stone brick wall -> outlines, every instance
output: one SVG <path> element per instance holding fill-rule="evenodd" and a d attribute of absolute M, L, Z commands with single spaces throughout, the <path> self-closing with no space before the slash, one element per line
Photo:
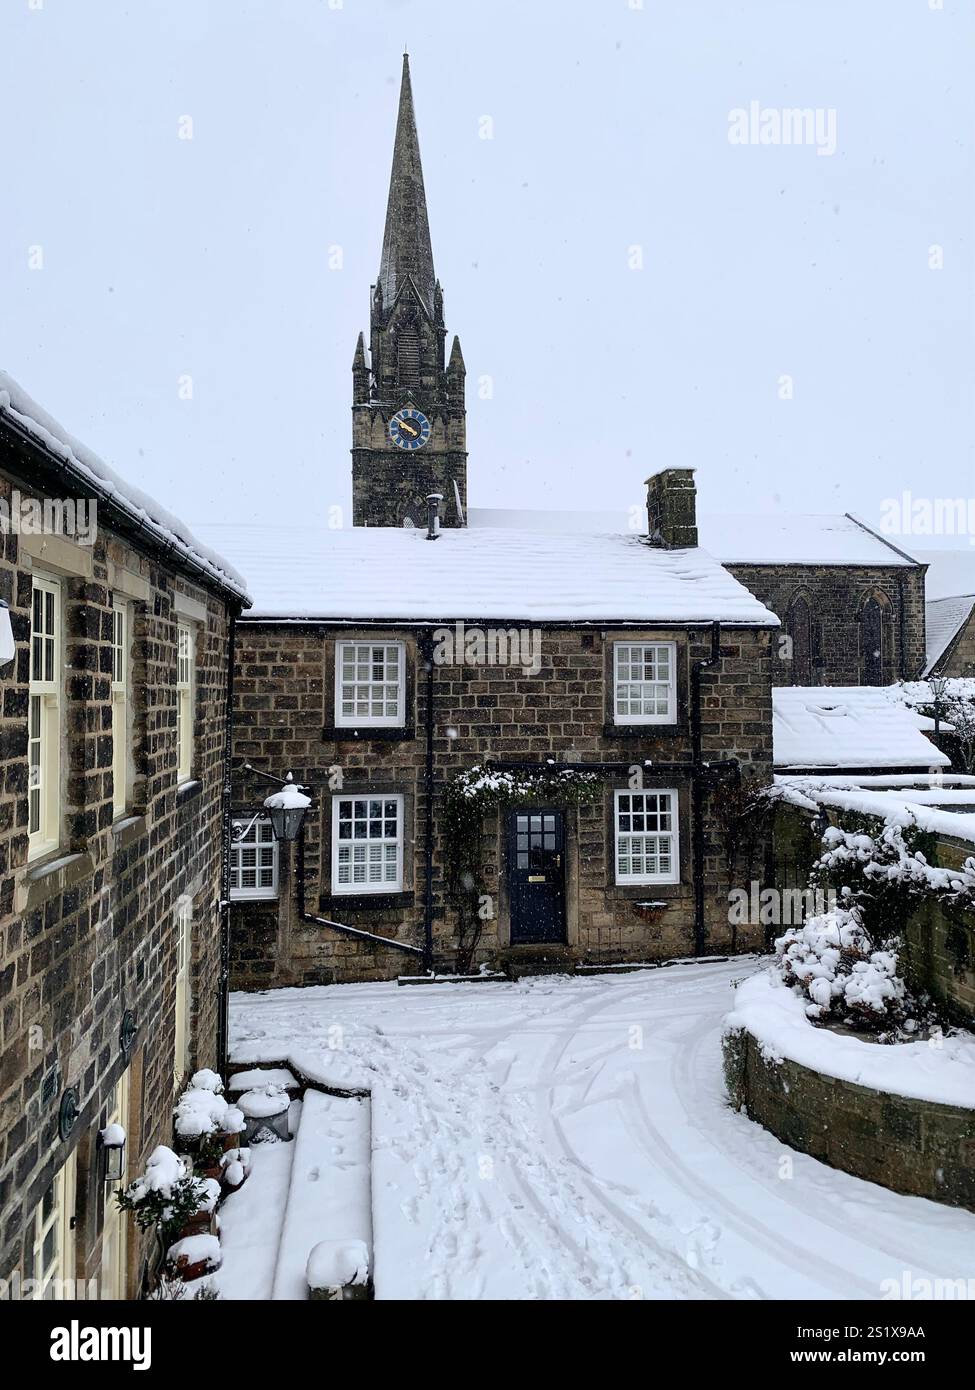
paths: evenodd
<path fill-rule="evenodd" d="M 541 631 L 541 670 L 532 677 L 510 667 L 434 664 L 434 931 L 439 963 L 449 967 L 456 946 L 454 917 L 443 905 L 447 847 L 437 829 L 439 790 L 457 772 L 488 760 L 614 763 L 602 802 L 567 811 L 567 943 L 560 954 L 567 960 L 612 961 L 660 959 L 694 952 L 694 891 L 691 860 L 692 749 L 689 719 L 690 663 L 710 654 L 710 631 L 608 630 L 552 626 Z M 234 805 L 239 814 L 250 814 L 267 793 L 267 785 L 238 771 L 245 761 L 280 776 L 289 770 L 318 793 L 306 830 L 306 897 L 308 910 L 362 929 L 420 944 L 424 919 L 425 731 L 428 688 L 415 630 L 245 622 L 239 626 L 236 689 Z M 286 852 L 279 899 L 271 903 L 234 903 L 232 910 L 233 984 L 244 987 L 388 978 L 418 968 L 410 958 L 297 920 Z M 746 778 L 762 783 L 771 775 L 770 632 L 728 629 L 722 633 L 720 665 L 702 674 L 702 750 L 707 759 L 739 758 Z M 383 902 L 330 895 L 330 777 L 341 771 L 343 792 L 400 792 L 406 801 L 404 891 Z M 627 787 L 627 768 L 648 758 L 673 770 L 648 771 L 646 785 L 679 790 L 681 875 L 679 884 L 624 888 L 613 881 L 612 789 Z M 380 738 L 368 729 L 359 740 L 334 727 L 333 692 L 335 640 L 352 637 L 406 640 L 409 728 Z M 677 640 L 679 721 L 674 727 L 618 730 L 610 722 L 612 640 Z M 713 788 L 704 787 L 707 950 L 724 951 L 753 945 L 761 931 L 732 933 L 728 923 L 726 848 L 721 810 L 732 773 L 715 771 Z M 528 952 L 511 944 L 502 817 L 495 815 L 484 822 L 481 861 L 484 891 L 493 899 L 496 915 L 485 923 L 476 961 L 497 964 Z"/>
<path fill-rule="evenodd" d="M 860 609 L 870 594 L 881 594 L 889 604 L 884 617 L 884 683 L 917 678 L 924 666 L 925 650 L 924 567 L 889 567 L 778 565 L 754 565 L 735 563 L 726 567 L 786 624 L 793 598 L 802 593 L 808 598 L 812 617 L 813 684 L 856 685 L 861 683 L 861 642 Z M 795 680 L 791 660 L 781 659 L 772 664 L 772 678 L 775 685 L 803 683 Z"/>
<path fill-rule="evenodd" d="M 191 989 L 193 1014 L 192 1064 L 215 1065 L 220 932 L 221 800 L 225 741 L 229 614 L 225 597 L 197 586 L 175 568 L 125 540 L 101 518 L 97 542 L 87 550 L 61 538 L 2 536 L 0 595 L 10 604 L 17 645 L 16 661 L 1 672 L 0 762 L 3 774 L 0 817 L 0 1277 L 22 1267 L 21 1241 L 26 1221 L 74 1146 L 78 1151 L 77 1277 L 97 1275 L 105 1195 L 95 1143 L 115 1084 L 124 1072 L 129 1078 L 128 1172 L 134 1177 L 154 1146 L 171 1138 L 174 1062 L 177 899 L 188 894 L 193 902 Z M 58 577 L 63 589 L 62 846 L 54 855 L 27 864 L 27 717 L 31 581 L 35 569 Z M 112 823 L 111 649 L 113 592 L 129 601 L 135 765 L 134 801 L 126 816 Z M 198 615 L 193 780 L 176 789 L 176 609 Z M 26 494 L 32 456 L 7 445 L 0 489 L 9 498 L 12 481 Z M 67 1087 L 77 1088 L 81 1113 L 66 1143 L 58 1138 L 58 1102 Z M 118 1038 L 124 1010 L 132 1010 L 139 1031 L 129 1055 L 123 1055 Z M 130 1284 L 135 1290 L 147 1244 L 131 1230 Z"/>
<path fill-rule="evenodd" d="M 876 1091 L 814 1071 L 787 1059 L 778 1063 L 764 1057 L 760 1043 L 743 1029 L 724 1039 L 725 1073 L 733 1105 L 766 1128 L 787 1145 L 842 1170 L 897 1191 L 975 1210 L 975 1111 Z"/>
<path fill-rule="evenodd" d="M 928 903 L 913 915 L 907 926 L 902 962 L 906 976 L 916 988 L 931 993 L 948 1016 L 963 1027 L 975 1027 L 975 915 L 970 911 Z M 943 867 L 958 868 L 973 852 L 973 846 L 939 839 L 937 861 Z"/>
<path fill-rule="evenodd" d="M 952 645 L 947 660 L 939 664 L 939 673 L 953 677 L 975 678 L 975 608 L 970 615 Z"/>

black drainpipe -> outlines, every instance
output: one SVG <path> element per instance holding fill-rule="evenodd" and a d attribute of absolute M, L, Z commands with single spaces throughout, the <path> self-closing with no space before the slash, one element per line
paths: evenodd
<path fill-rule="evenodd" d="M 423 961 L 424 969 L 429 973 L 433 968 L 433 923 L 434 905 L 433 882 L 434 830 L 433 800 L 434 796 L 434 682 L 433 631 L 428 629 L 421 637 L 420 648 L 426 671 L 426 699 L 425 722 L 426 741 L 424 783 L 425 798 L 424 935 Z"/>
<path fill-rule="evenodd" d="M 704 955 L 706 946 L 704 860 L 704 823 L 702 793 L 704 768 L 702 756 L 701 699 L 701 671 L 715 667 L 720 658 L 720 624 L 716 621 L 711 626 L 711 652 L 709 658 L 692 661 L 690 678 L 691 684 L 692 789 L 692 859 L 695 908 L 694 935 L 696 956 Z"/>
<path fill-rule="evenodd" d="M 232 786 L 231 782 L 236 628 L 237 613 L 233 610 L 230 615 L 228 641 L 228 668 L 224 730 L 224 776 L 222 806 L 222 848 L 220 902 L 220 969 L 218 991 L 217 1046 L 217 1070 L 226 1081 L 229 1047 L 229 991 L 231 912 L 230 901 L 230 850 L 232 831 Z"/>

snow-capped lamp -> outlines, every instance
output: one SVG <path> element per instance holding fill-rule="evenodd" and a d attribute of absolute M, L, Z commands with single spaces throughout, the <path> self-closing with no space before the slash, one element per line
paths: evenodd
<path fill-rule="evenodd" d="M 312 800 L 293 781 L 290 772 L 282 788 L 265 799 L 263 804 L 271 822 L 272 832 L 276 840 L 286 842 L 293 842 L 298 839 L 306 815 Z"/>
<path fill-rule="evenodd" d="M 126 1133 L 119 1123 L 111 1123 L 99 1132 L 97 1145 L 102 1157 L 103 1178 L 106 1183 L 119 1182 L 124 1178 Z"/>
<path fill-rule="evenodd" d="M 0 670 L 14 660 L 15 652 L 15 644 L 12 629 L 9 607 L 6 601 L 0 599 Z"/>
<path fill-rule="evenodd" d="M 935 729 L 934 731 L 936 735 L 940 733 L 940 719 L 943 702 L 947 687 L 947 677 L 942 674 L 930 676 L 928 681 L 933 697 Z"/>

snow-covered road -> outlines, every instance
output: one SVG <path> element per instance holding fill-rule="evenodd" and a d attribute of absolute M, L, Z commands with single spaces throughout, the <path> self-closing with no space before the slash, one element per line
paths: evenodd
<path fill-rule="evenodd" d="M 376 1297 L 391 1299 L 879 1298 L 887 1280 L 975 1278 L 975 1214 L 887 1192 L 794 1152 L 727 1107 L 720 1067 L 720 1020 L 732 1004 L 732 982 L 756 967 L 741 961 L 590 978 L 545 977 L 520 983 L 398 987 L 392 984 L 293 990 L 232 997 L 232 1050 L 235 1063 L 292 1058 L 306 1073 L 369 1087 L 373 1096 L 373 1211 Z"/>

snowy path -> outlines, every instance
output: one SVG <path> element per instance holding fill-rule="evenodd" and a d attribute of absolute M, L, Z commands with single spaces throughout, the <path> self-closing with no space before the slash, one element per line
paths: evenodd
<path fill-rule="evenodd" d="M 390 1299 L 537 1298 L 878 1298 L 884 1280 L 975 1276 L 975 1215 L 887 1192 L 795 1153 L 726 1106 L 720 1068 L 720 1024 L 732 1001 L 730 982 L 754 966 L 734 961 L 620 976 L 548 977 L 512 985 L 417 986 L 367 985 L 234 996 L 231 1012 L 234 1063 L 288 1059 L 347 1085 L 356 1081 L 372 1089 L 374 1250 L 377 1297 Z"/>

